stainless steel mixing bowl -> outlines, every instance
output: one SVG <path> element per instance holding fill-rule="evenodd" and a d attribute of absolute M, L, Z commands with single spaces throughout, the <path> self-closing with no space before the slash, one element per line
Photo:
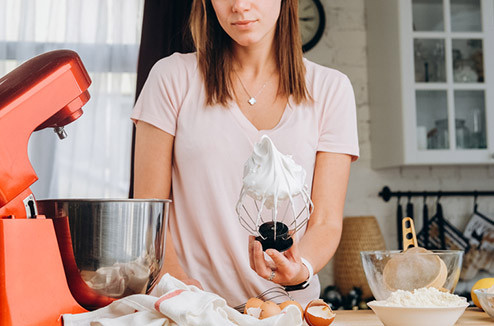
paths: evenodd
<path fill-rule="evenodd" d="M 110 199 L 46 199 L 37 201 L 38 213 L 53 220 L 59 246 L 69 287 L 74 298 L 84 307 L 91 310 L 104 306 L 119 298 L 132 294 L 145 293 L 155 284 L 163 263 L 166 230 L 170 200 Z"/>

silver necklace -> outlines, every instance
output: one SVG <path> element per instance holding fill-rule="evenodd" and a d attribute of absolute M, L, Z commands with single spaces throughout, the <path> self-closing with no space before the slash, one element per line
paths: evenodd
<path fill-rule="evenodd" d="M 251 96 L 247 89 L 246 88 L 237 72 L 234 70 L 235 73 L 242 87 L 249 98 L 248 102 L 251 106 L 255 105 L 257 101 L 256 98 L 257 97 L 258 97 L 267 85 L 269 80 L 274 73 L 274 72 L 271 74 L 266 82 L 256 94 L 255 96 Z"/>

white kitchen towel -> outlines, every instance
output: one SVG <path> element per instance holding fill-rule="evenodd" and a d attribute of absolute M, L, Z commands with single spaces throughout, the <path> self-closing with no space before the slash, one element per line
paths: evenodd
<path fill-rule="evenodd" d="M 126 297 L 118 300 L 107 306 L 94 311 L 78 314 L 67 314 L 63 315 L 64 326 L 129 326 L 133 325 L 146 326 L 231 326 L 302 326 L 303 322 L 298 308 L 292 305 L 285 308 L 280 314 L 261 320 L 241 313 L 227 305 L 225 300 L 218 295 L 201 290 L 194 286 L 188 286 L 166 273 L 149 295 L 139 294 Z"/>

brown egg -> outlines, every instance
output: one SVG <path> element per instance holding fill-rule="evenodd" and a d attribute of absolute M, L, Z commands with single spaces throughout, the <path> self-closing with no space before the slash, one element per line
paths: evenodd
<path fill-rule="evenodd" d="M 263 303 L 260 307 L 261 311 L 260 314 L 259 319 L 264 319 L 279 314 L 281 311 L 280 307 L 275 303 L 271 301 L 268 300 Z"/>
<path fill-rule="evenodd" d="M 279 305 L 281 310 L 285 309 L 286 307 L 290 305 L 294 305 L 298 307 L 301 313 L 302 320 L 304 316 L 304 311 L 301 305 L 296 301 L 291 300 L 287 300 Z"/>
<path fill-rule="evenodd" d="M 260 308 L 264 301 L 256 297 L 251 297 L 246 303 L 244 310 L 244 314 L 247 314 L 254 317 L 259 318 L 261 310 Z"/>
<path fill-rule="evenodd" d="M 304 316 L 306 321 L 309 326 L 327 326 L 331 324 L 334 320 L 336 315 L 332 310 L 327 303 L 320 299 L 316 299 L 311 301 L 306 307 Z"/>

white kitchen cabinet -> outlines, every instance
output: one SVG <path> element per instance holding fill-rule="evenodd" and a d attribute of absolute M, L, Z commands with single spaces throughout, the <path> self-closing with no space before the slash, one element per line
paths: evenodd
<path fill-rule="evenodd" d="M 494 164 L 494 0 L 366 0 L 369 88 L 371 125 L 372 167 L 377 168 L 396 166 Z"/>

